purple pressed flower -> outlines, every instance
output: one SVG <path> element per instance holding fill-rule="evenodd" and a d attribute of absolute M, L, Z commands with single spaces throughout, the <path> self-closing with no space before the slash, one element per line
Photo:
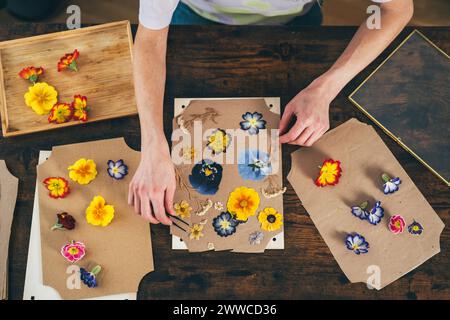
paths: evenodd
<path fill-rule="evenodd" d="M 362 254 L 367 253 L 369 248 L 369 244 L 362 235 L 361 235 L 357 233 L 353 234 L 349 234 L 347 235 L 345 243 L 347 248 L 348 249 L 352 251 L 356 254 L 358 255 Z"/>
<path fill-rule="evenodd" d="M 372 224 L 375 225 L 377 225 L 381 220 L 384 215 L 384 210 L 381 206 L 381 202 L 379 201 L 377 201 L 374 206 L 370 211 L 368 214 L 367 220 Z"/>
<path fill-rule="evenodd" d="M 240 122 L 240 126 L 242 130 L 248 131 L 249 135 L 254 135 L 258 134 L 260 129 L 266 129 L 266 121 L 262 119 L 263 117 L 262 113 L 254 112 L 255 113 L 246 112 L 242 117 L 244 121 Z"/>
<path fill-rule="evenodd" d="M 124 178 L 128 173 L 128 169 L 127 164 L 126 166 L 124 162 L 122 159 L 115 162 L 111 160 L 108 161 L 108 169 L 107 169 L 109 176 L 113 178 L 113 179 L 120 180 Z"/>
<path fill-rule="evenodd" d="M 384 181 L 383 187 L 383 191 L 385 195 L 389 194 L 394 193 L 399 190 L 399 186 L 401 183 L 401 179 L 397 177 L 391 179 L 388 175 L 384 173 L 382 176 L 382 180 Z"/>
<path fill-rule="evenodd" d="M 101 269 L 102 268 L 98 265 L 90 272 L 83 268 L 80 268 L 80 278 L 83 283 L 90 288 L 94 288 L 98 285 L 96 277 L 100 273 Z"/>

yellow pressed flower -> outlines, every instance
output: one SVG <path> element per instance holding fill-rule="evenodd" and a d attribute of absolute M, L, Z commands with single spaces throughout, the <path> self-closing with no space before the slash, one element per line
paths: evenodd
<path fill-rule="evenodd" d="M 105 199 L 101 196 L 96 196 L 92 201 L 89 206 L 86 210 L 86 219 L 89 224 L 96 226 L 100 226 L 104 227 L 109 225 L 113 219 L 115 211 L 113 205 L 106 205 Z"/>
<path fill-rule="evenodd" d="M 197 153 L 196 149 L 192 147 L 185 150 L 183 150 L 183 158 L 186 160 L 194 160 L 197 155 Z"/>
<path fill-rule="evenodd" d="M 280 213 L 276 211 L 276 209 L 270 207 L 265 209 L 259 213 L 258 219 L 261 224 L 261 229 L 267 231 L 275 231 L 279 229 L 280 229 L 283 224 L 283 215 Z"/>
<path fill-rule="evenodd" d="M 174 204 L 174 208 L 177 216 L 183 219 L 185 218 L 189 218 L 191 213 L 192 209 L 187 201 L 184 200 L 180 203 L 178 203 Z"/>
<path fill-rule="evenodd" d="M 34 86 L 29 87 L 29 91 L 24 95 L 26 105 L 32 108 L 34 112 L 40 115 L 44 115 L 49 113 L 53 107 L 57 102 L 58 94 L 54 87 L 51 86 L 44 82 L 40 82 L 33 85 Z"/>
<path fill-rule="evenodd" d="M 249 217 L 254 215 L 259 205 L 260 201 L 259 195 L 254 189 L 245 187 L 238 187 L 231 193 L 227 203 L 227 210 L 235 216 L 236 220 L 241 221 L 247 221 Z"/>
<path fill-rule="evenodd" d="M 77 182 L 82 185 L 88 184 L 96 178 L 97 174 L 96 165 L 94 161 L 90 159 L 81 158 L 72 165 L 68 167 L 69 172 L 69 176 L 73 181 Z"/>
<path fill-rule="evenodd" d="M 189 237 L 192 240 L 198 240 L 205 235 L 202 233 L 204 226 L 205 225 L 198 224 L 194 224 L 192 228 L 190 228 Z"/>

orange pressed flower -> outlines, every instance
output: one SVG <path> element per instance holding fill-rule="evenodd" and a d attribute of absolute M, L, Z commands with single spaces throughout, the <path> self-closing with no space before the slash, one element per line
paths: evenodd
<path fill-rule="evenodd" d="M 31 66 L 23 69 L 19 72 L 19 76 L 23 79 L 28 80 L 34 84 L 38 81 L 39 76 L 43 74 L 44 73 L 44 69 L 41 67 L 36 68 L 36 67 Z"/>
<path fill-rule="evenodd" d="M 79 56 L 80 55 L 78 50 L 76 48 L 73 53 L 68 53 L 63 56 L 58 63 L 58 72 L 60 72 L 67 68 L 73 71 L 78 71 L 77 64 L 77 60 Z"/>
<path fill-rule="evenodd" d="M 76 95 L 74 96 L 74 100 L 72 103 L 72 107 L 74 112 L 73 115 L 74 120 L 78 120 L 84 122 L 86 122 L 88 119 L 87 96 Z"/>
<path fill-rule="evenodd" d="M 331 159 L 325 161 L 324 162 L 320 169 L 319 177 L 316 179 L 315 184 L 320 187 L 323 187 L 329 185 L 336 185 L 339 181 L 339 179 L 341 176 L 342 171 L 340 165 L 340 161 L 335 161 Z"/>
<path fill-rule="evenodd" d="M 48 118 L 48 122 L 51 123 L 55 123 L 59 124 L 67 122 L 72 118 L 73 114 L 73 110 L 72 106 L 66 103 L 56 103 L 51 110 L 51 111 Z"/>
<path fill-rule="evenodd" d="M 65 198 L 70 192 L 69 183 L 66 179 L 59 177 L 50 177 L 46 179 L 43 182 L 46 188 L 49 192 L 49 196 L 54 199 Z"/>

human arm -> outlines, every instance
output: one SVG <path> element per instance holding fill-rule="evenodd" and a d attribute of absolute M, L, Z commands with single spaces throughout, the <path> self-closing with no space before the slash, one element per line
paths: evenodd
<path fill-rule="evenodd" d="M 361 25 L 346 49 L 330 69 L 312 82 L 309 86 L 298 93 L 287 105 L 280 123 L 280 142 L 304 146 L 310 146 L 318 140 L 329 128 L 329 107 L 331 102 L 346 85 L 352 79 L 378 56 L 400 32 L 410 20 L 414 12 L 413 0 L 394 0 L 389 2 L 381 4 L 381 29 L 368 29 L 365 22 Z M 296 120 L 292 128 L 288 128 L 290 121 L 295 116 Z"/>

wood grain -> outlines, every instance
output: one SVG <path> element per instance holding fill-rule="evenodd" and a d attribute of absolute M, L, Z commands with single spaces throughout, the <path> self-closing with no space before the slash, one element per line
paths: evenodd
<path fill-rule="evenodd" d="M 136 114 L 132 69 L 132 40 L 129 23 L 125 21 L 81 29 L 45 35 L 0 43 L 0 54 L 2 70 L 0 76 L 2 93 L 0 99 L 2 115 L 2 127 L 4 136 L 13 136 L 81 124 L 79 121 L 71 121 L 60 125 L 48 123 L 47 116 L 41 116 L 34 113 L 24 102 L 24 94 L 28 91 L 29 83 L 18 76 L 18 72 L 23 68 L 30 66 L 42 67 L 46 70 L 39 80 L 54 86 L 58 92 L 58 101 L 70 103 L 77 93 L 88 97 L 89 115 L 89 122 Z M 65 53 L 73 52 L 77 48 L 81 54 L 78 62 L 79 72 L 68 71 L 58 72 L 56 67 L 59 60 Z"/>
<path fill-rule="evenodd" d="M 380 291 L 368 290 L 364 284 L 350 284 L 340 269 L 285 177 L 290 170 L 290 155 L 297 147 L 283 147 L 283 178 L 288 190 L 284 197 L 286 249 L 282 251 L 271 251 L 261 255 L 240 255 L 216 252 L 197 254 L 170 251 L 171 239 L 168 229 L 162 226 L 152 227 L 152 237 L 155 271 L 144 278 L 140 285 L 138 297 L 142 299 L 256 299 L 260 298 L 277 299 L 450 299 L 450 233 L 448 227 L 442 232 L 440 253 L 415 270 Z M 230 97 L 281 96 L 282 107 L 303 88 L 332 65 L 356 31 L 354 27 L 316 28 L 198 26 L 198 27 L 171 27 L 169 39 L 167 84 L 164 105 L 165 111 L 164 118 L 166 137 L 170 137 L 174 97 Z M 10 298 L 22 299 L 36 175 L 36 168 L 39 150 L 49 150 L 52 146 L 86 141 L 124 136 L 131 147 L 137 149 L 140 145 L 140 131 L 138 117 L 129 117 L 7 139 L 0 138 L 0 158 L 6 159 L 11 172 L 21 180 L 10 246 Z M 377 131 L 446 225 L 450 222 L 450 193 L 448 188 L 416 160 L 376 127 Z M 370 123 L 346 98 L 413 29 L 406 29 L 379 58 L 349 84 L 331 105 L 330 113 L 331 127 L 336 127 L 352 117 Z M 65 25 L 22 24 L 0 25 L 0 39 L 4 40 L 64 30 Z M 419 28 L 444 51 L 450 51 L 450 28 Z"/>

